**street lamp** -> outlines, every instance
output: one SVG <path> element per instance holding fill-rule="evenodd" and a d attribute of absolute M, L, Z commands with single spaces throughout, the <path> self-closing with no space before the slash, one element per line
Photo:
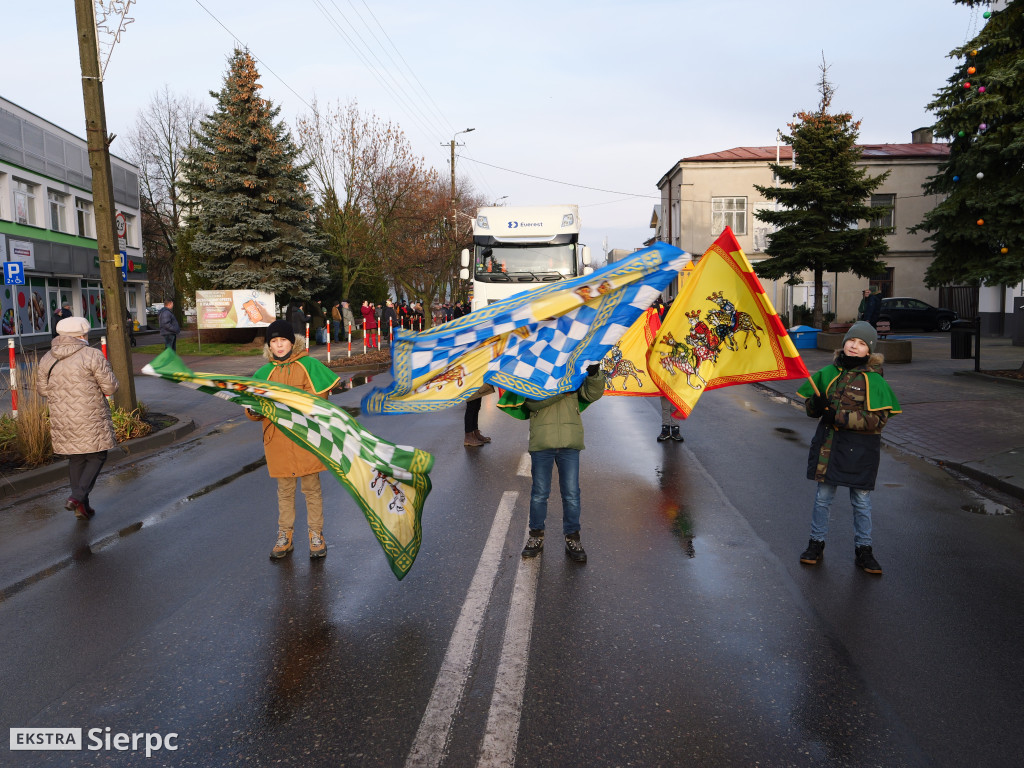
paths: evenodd
<path fill-rule="evenodd" d="M 496 199 L 492 204 L 493 206 L 497 206 L 501 201 L 508 198 L 509 197 L 507 194 Z"/>

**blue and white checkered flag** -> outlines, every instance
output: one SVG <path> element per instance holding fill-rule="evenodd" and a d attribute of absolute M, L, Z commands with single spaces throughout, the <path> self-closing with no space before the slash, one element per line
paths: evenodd
<path fill-rule="evenodd" d="M 592 273 L 568 281 L 548 284 L 490 305 L 424 333 L 401 331 L 392 344 L 392 384 L 372 390 L 361 402 L 365 413 L 400 413 L 432 411 L 450 407 L 472 398 L 484 384 L 511 390 L 531 399 L 542 399 L 557 393 L 576 390 L 581 384 L 588 364 L 599 362 L 637 318 L 671 282 L 690 259 L 687 253 L 665 243 L 657 243 Z"/>

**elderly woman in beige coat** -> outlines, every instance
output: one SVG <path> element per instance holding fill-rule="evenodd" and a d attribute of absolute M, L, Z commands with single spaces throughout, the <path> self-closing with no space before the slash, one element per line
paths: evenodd
<path fill-rule="evenodd" d="M 118 389 L 119 384 L 108 361 L 101 352 L 88 344 L 89 322 L 83 317 L 68 317 L 56 324 L 57 337 L 36 368 L 36 390 L 48 400 L 52 444 L 55 453 L 68 456 L 71 493 L 64 506 L 82 520 L 90 520 L 96 512 L 89 504 L 89 496 L 107 456 L 107 451 L 115 447 L 116 442 L 109 405 L 106 399 Z"/>

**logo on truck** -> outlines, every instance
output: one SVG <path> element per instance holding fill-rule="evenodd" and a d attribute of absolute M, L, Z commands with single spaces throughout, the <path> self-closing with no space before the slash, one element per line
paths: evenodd
<path fill-rule="evenodd" d="M 543 222 L 521 222 L 513 220 L 508 222 L 508 229 L 516 229 L 520 227 L 534 228 L 538 228 L 543 227 Z"/>

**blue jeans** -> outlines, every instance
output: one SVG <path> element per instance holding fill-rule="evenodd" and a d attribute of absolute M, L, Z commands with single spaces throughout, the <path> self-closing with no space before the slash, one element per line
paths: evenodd
<path fill-rule="evenodd" d="M 579 449 L 561 448 L 530 452 L 532 467 L 532 485 L 530 501 L 529 526 L 530 530 L 543 530 L 545 526 L 548 499 L 550 494 L 553 465 L 557 465 L 563 512 L 563 535 L 580 531 Z"/>
<path fill-rule="evenodd" d="M 341 325 L 341 321 L 335 320 L 331 320 L 332 342 L 335 343 L 339 343 L 340 339 Z"/>
<path fill-rule="evenodd" d="M 870 546 L 872 542 L 871 537 L 872 528 L 870 491 L 850 488 L 850 500 L 853 511 L 853 517 L 855 536 L 855 546 Z M 830 507 L 838 487 L 825 483 L 818 483 L 813 510 L 810 538 L 819 541 L 824 541 L 828 531 L 830 511 Z"/>
<path fill-rule="evenodd" d="M 166 334 L 162 337 L 164 337 L 165 343 L 165 348 L 169 348 L 176 352 L 176 334 Z"/>

